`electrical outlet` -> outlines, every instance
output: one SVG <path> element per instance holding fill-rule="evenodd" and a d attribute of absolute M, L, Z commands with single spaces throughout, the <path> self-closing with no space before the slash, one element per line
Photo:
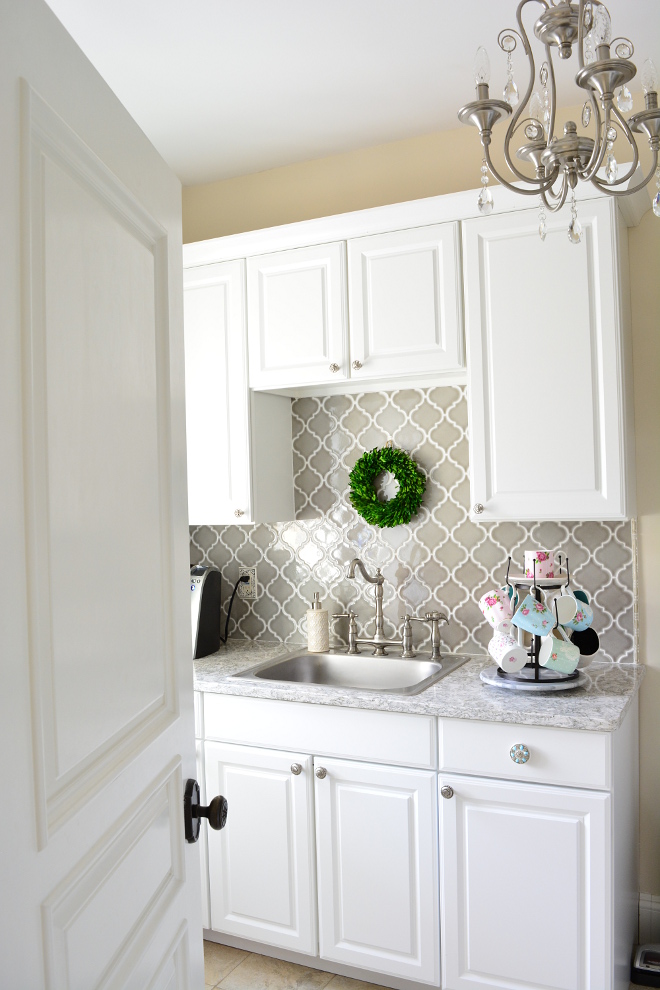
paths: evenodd
<path fill-rule="evenodd" d="M 257 600 L 257 582 L 256 573 L 257 569 L 254 565 L 253 567 L 239 567 L 239 577 L 246 576 L 249 578 L 249 582 L 242 582 L 239 584 L 237 594 L 239 598 L 246 600 Z"/>

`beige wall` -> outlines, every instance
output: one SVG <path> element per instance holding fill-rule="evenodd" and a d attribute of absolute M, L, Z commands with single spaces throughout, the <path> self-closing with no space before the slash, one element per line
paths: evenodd
<path fill-rule="evenodd" d="M 464 127 L 213 183 L 183 190 L 183 228 L 186 242 L 349 211 L 479 187 L 481 155 L 477 132 Z M 660 220 L 647 212 L 639 227 L 629 231 L 629 250 L 631 270 L 638 495 L 641 658 L 649 667 L 641 693 L 641 891 L 660 895 L 660 332 Z M 579 113 L 574 108 L 557 115 L 560 122 Z"/>

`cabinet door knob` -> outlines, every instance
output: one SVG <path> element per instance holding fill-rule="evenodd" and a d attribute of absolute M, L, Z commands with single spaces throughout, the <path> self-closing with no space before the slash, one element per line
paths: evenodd
<path fill-rule="evenodd" d="M 302 771 L 302 766 L 298 763 L 293 763 L 291 766 L 291 773 L 295 775 L 300 775 Z"/>
<path fill-rule="evenodd" d="M 234 512 L 235 517 L 240 518 L 243 514 L 244 516 L 244 510 L 240 509 L 236 509 Z"/>
<path fill-rule="evenodd" d="M 476 503 L 473 507 L 473 511 L 475 514 L 479 514 L 483 513 L 484 509 L 484 507 L 482 503 Z"/>
<path fill-rule="evenodd" d="M 513 762 L 517 764 L 525 764 L 530 758 L 530 750 L 523 744 L 515 744 L 510 751 L 510 756 Z"/>
<path fill-rule="evenodd" d="M 339 372 L 340 368 L 340 366 L 336 363 L 334 362 L 330 364 L 329 369 L 331 373 L 335 373 Z"/>
<path fill-rule="evenodd" d="M 441 796 L 446 799 L 451 799 L 454 794 L 453 788 L 448 785 L 444 785 L 441 789 Z"/>
<path fill-rule="evenodd" d="M 354 360 L 351 366 L 353 370 L 358 371 L 362 369 L 363 365 L 359 360 Z"/>
<path fill-rule="evenodd" d="M 318 779 L 324 779 L 327 775 L 327 770 L 323 767 L 319 766 L 315 771 L 315 774 Z"/>

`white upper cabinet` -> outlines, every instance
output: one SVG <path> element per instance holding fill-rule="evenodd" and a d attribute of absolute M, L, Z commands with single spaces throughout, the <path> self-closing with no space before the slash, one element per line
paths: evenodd
<path fill-rule="evenodd" d="M 236 510 L 250 518 L 250 499 L 247 454 L 249 442 L 248 400 L 244 324 L 244 262 L 236 261 L 184 270 L 184 311 L 189 518 L 191 524 L 215 523 L 237 521 Z"/>
<path fill-rule="evenodd" d="M 341 242 L 301 248 L 248 258 L 248 305 L 249 383 L 251 388 L 260 389 L 331 382 L 348 378 L 345 282 L 345 244 Z"/>
<path fill-rule="evenodd" d="M 446 223 L 357 238 L 348 241 L 348 271 L 351 377 L 355 379 L 387 378 L 458 370 L 463 367 L 461 312 L 460 236 L 458 223 Z"/>
<path fill-rule="evenodd" d="M 567 210 L 548 217 L 545 242 L 538 235 L 538 211 L 533 209 L 465 221 L 463 228 L 472 516 L 484 520 L 507 519 L 622 519 L 634 513 L 634 468 L 630 401 L 626 234 L 613 201 L 602 199 L 579 203 L 579 217 L 584 233 L 582 243 L 573 246 L 567 239 Z"/>
<path fill-rule="evenodd" d="M 284 396 L 248 392 L 247 376 L 245 310 L 245 261 L 231 261 L 184 268 L 184 327 L 189 519 L 190 525 L 286 521 L 294 518 L 291 411 L 290 400 Z"/>

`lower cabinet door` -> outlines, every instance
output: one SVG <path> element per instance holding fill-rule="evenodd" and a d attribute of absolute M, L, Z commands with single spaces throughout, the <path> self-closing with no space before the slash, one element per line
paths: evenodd
<path fill-rule="evenodd" d="M 439 985 L 439 912 L 437 842 L 437 775 L 432 772 L 315 758 L 315 786 L 319 915 L 319 941 L 321 958 L 362 967 L 372 971 Z"/>
<path fill-rule="evenodd" d="M 205 746 L 207 794 L 224 794 L 228 803 L 227 827 L 218 832 L 208 829 L 211 929 L 310 954 L 317 952 L 314 853 L 312 758 L 300 754 L 207 742 Z"/>
<path fill-rule="evenodd" d="M 488 988 L 551 990 L 610 990 L 612 983 L 611 934 L 610 796 L 606 793 L 529 784 L 510 783 L 446 774 L 440 774 L 440 819 L 443 987 L 452 990 Z"/>

